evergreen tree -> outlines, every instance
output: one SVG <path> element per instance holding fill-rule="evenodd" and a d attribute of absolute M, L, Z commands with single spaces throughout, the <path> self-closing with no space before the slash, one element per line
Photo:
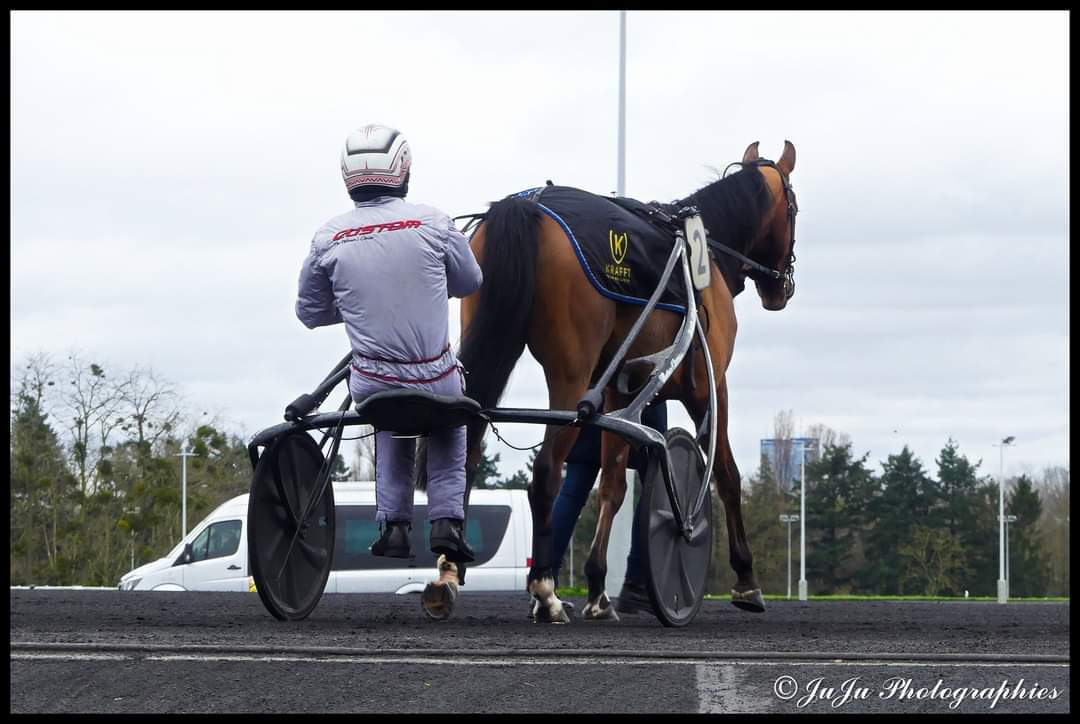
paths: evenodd
<path fill-rule="evenodd" d="M 498 479 L 498 464 L 500 457 L 499 452 L 490 457 L 487 452 L 487 445 L 486 440 L 481 440 L 481 460 L 472 474 L 470 480 L 470 489 L 489 489 L 495 486 Z"/>
<path fill-rule="evenodd" d="M 776 483 L 772 469 L 767 459 L 762 455 L 759 470 L 742 489 L 741 505 L 745 535 L 752 546 L 754 572 L 764 593 L 786 592 L 788 571 L 787 528 L 779 519 L 780 513 L 798 513 L 798 488 L 794 497 L 780 490 Z M 730 584 L 724 585 L 718 579 L 711 581 L 710 590 L 730 591 L 734 582 L 734 573 L 728 565 L 722 565 L 730 559 L 728 541 L 714 537 L 714 564 L 712 569 L 717 577 L 722 576 L 730 577 Z M 792 561 L 792 581 L 797 580 L 799 563 L 797 543 L 793 540 Z"/>
<path fill-rule="evenodd" d="M 1038 493 L 1034 488 L 1032 480 L 1024 474 L 1015 483 L 1006 500 L 1006 515 L 1015 515 L 1018 519 L 1008 527 L 1009 567 L 1009 596 L 1045 596 L 1050 571 L 1046 553 L 1042 547 L 1038 521 L 1042 513 L 1042 504 Z"/>
<path fill-rule="evenodd" d="M 9 472 L 10 478 L 10 581 L 12 585 L 36 583 L 62 584 L 73 568 L 73 551 L 67 546 L 64 534 L 73 516 L 78 488 L 74 477 L 67 468 L 65 454 L 42 406 L 45 389 L 53 383 L 43 376 L 36 376 L 33 361 L 30 373 L 22 380 L 11 415 Z"/>
<path fill-rule="evenodd" d="M 874 485 L 872 472 L 864 466 L 869 453 L 857 460 L 852 458 L 850 442 L 839 445 L 825 444 L 819 460 L 805 465 L 808 482 L 807 513 L 807 578 L 814 581 L 815 592 L 822 594 L 851 593 L 853 585 L 853 576 L 862 561 L 863 530 L 867 524 L 865 502 Z"/>
<path fill-rule="evenodd" d="M 980 526 L 980 506 L 986 502 L 980 499 L 977 471 L 981 461 L 972 465 L 967 458 L 959 453 L 957 443 L 949 438 L 936 461 L 938 468 L 938 482 L 941 499 L 938 517 L 944 529 L 959 547 L 955 575 L 952 579 L 957 588 L 947 590 L 950 595 L 963 595 L 964 590 L 971 590 L 976 571 L 989 569 L 986 559 L 989 552 L 987 545 L 987 531 Z"/>
<path fill-rule="evenodd" d="M 971 512 L 973 516 L 970 533 L 961 532 L 961 542 L 966 562 L 958 574 L 956 595 L 961 595 L 965 590 L 974 596 L 995 596 L 999 569 L 998 528 L 998 482 L 988 475 L 980 478 L 974 494 L 970 499 Z"/>
<path fill-rule="evenodd" d="M 532 473 L 535 460 L 539 450 L 535 447 L 530 453 L 529 457 L 526 463 L 526 469 L 516 471 L 512 476 L 498 480 L 493 487 L 504 489 L 512 489 L 527 490 L 532 482 L 533 477 Z"/>
<path fill-rule="evenodd" d="M 936 484 L 926 474 L 921 463 L 906 445 L 899 454 L 888 456 L 881 475 L 879 492 L 873 497 L 868 506 L 874 525 L 868 536 L 867 562 L 860 572 L 862 587 L 879 595 L 904 594 L 901 572 L 905 569 L 899 549 L 911 541 L 912 531 L 917 526 L 935 527 L 934 512 L 938 509 L 939 497 Z"/>
<path fill-rule="evenodd" d="M 976 473 L 977 468 L 981 462 L 971 465 L 965 456 L 959 455 L 957 443 L 949 437 L 936 462 L 938 466 L 938 482 L 941 495 L 941 511 L 940 516 L 945 527 L 950 533 L 959 534 L 971 528 L 974 517 L 970 505 L 970 497 L 974 495 L 978 483 Z"/>
<path fill-rule="evenodd" d="M 523 471 L 518 469 L 512 476 L 498 480 L 493 487 L 510 490 L 514 489 L 521 490 L 528 490 L 532 480 L 532 475 Z"/>
<path fill-rule="evenodd" d="M 331 472 L 331 480 L 335 482 L 347 481 L 351 480 L 351 469 L 346 465 L 344 456 L 339 453 L 336 456 Z"/>

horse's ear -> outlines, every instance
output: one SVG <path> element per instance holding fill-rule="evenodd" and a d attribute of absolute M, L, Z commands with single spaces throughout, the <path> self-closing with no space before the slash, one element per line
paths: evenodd
<path fill-rule="evenodd" d="M 745 163 L 753 162 L 759 159 L 758 148 L 759 142 L 756 141 L 749 145 L 744 153 L 742 161 Z"/>
<path fill-rule="evenodd" d="M 790 175 L 795 165 L 796 155 L 794 147 L 790 141 L 785 140 L 785 144 L 783 153 L 777 164 L 785 175 Z"/>

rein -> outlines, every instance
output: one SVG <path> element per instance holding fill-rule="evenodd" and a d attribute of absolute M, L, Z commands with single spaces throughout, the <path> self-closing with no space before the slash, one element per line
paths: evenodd
<path fill-rule="evenodd" d="M 652 207 L 644 216 L 655 224 L 666 228 L 673 234 L 680 230 L 679 222 L 699 213 L 698 209 L 692 205 L 680 208 L 673 216 L 668 214 L 658 207 Z M 713 240 L 705 230 L 708 248 L 733 256 L 744 264 L 773 278 L 779 280 L 784 276 L 781 272 L 759 263 L 721 243 Z"/>
<path fill-rule="evenodd" d="M 780 271 L 765 268 L 766 273 L 776 279 L 786 276 L 785 281 L 785 292 L 788 299 L 794 294 L 794 264 L 796 257 L 794 252 L 795 238 L 795 220 L 798 210 L 797 200 L 794 195 L 793 188 L 788 178 L 772 160 L 759 158 L 751 162 L 735 162 L 728 165 L 724 170 L 723 177 L 727 176 L 728 170 L 734 166 L 744 166 L 750 164 L 757 166 L 767 166 L 776 170 L 781 180 L 786 201 L 789 226 L 791 234 L 790 245 L 790 253 L 787 262 L 787 271 L 785 276 Z"/>
<path fill-rule="evenodd" d="M 470 219 L 461 229 L 461 233 L 467 234 L 486 217 L 486 213 L 475 213 L 473 214 L 466 214 L 453 217 L 454 222 L 460 219 Z"/>
<path fill-rule="evenodd" d="M 787 268 L 785 272 L 766 266 L 727 246 L 712 239 L 705 230 L 708 249 L 732 256 L 751 270 L 759 272 L 777 281 L 784 280 L 786 294 L 789 299 L 794 294 L 794 264 L 796 257 L 794 252 L 795 238 L 795 219 L 798 209 L 792 186 L 787 177 L 774 162 L 768 159 L 758 159 L 752 162 L 734 162 L 725 168 L 723 177 L 726 177 L 729 169 L 735 166 L 755 165 L 772 167 L 780 175 L 788 208 L 787 209 L 791 237 L 790 254 L 786 264 Z M 698 214 L 699 210 L 693 206 L 680 207 L 674 214 L 668 214 L 656 202 L 644 206 L 646 210 L 632 209 L 638 214 L 655 225 L 665 229 L 674 236 L 681 231 L 681 224 L 685 219 Z M 454 222 L 460 219 L 468 219 L 462 230 L 462 234 L 467 234 L 485 219 L 486 213 L 474 213 L 453 217 Z M 551 186 L 551 180 L 546 183 Z"/>

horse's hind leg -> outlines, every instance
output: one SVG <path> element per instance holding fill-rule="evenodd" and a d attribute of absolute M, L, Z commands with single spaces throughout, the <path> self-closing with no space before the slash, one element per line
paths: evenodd
<path fill-rule="evenodd" d="M 585 620 L 620 620 L 605 589 L 608 546 L 614 519 L 625 498 L 626 490 L 626 472 L 630 449 L 630 444 L 617 435 L 605 432 L 601 434 L 602 469 L 598 495 L 598 519 L 595 534 L 585 566 L 588 589 L 587 603 L 583 611 Z"/>
<path fill-rule="evenodd" d="M 539 622 L 566 623 L 569 619 L 555 592 L 553 569 L 558 562 L 553 560 L 553 532 L 552 513 L 555 499 L 560 488 L 563 464 L 578 436 L 578 428 L 548 425 L 543 443 L 533 463 L 533 479 L 528 492 L 533 521 L 533 563 L 528 575 L 527 589 L 537 602 L 534 621 Z M 550 409 L 574 409 L 587 388 L 587 376 L 578 380 L 566 379 L 554 379 L 549 373 L 548 378 Z"/>

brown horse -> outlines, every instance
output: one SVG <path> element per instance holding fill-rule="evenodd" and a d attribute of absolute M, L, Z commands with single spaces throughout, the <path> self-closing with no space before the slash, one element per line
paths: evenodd
<path fill-rule="evenodd" d="M 529 199 L 514 195 L 493 204 L 470 241 L 485 278 L 479 291 L 461 302 L 462 343 L 458 355 L 467 373 L 467 395 L 486 407 L 495 407 L 526 344 L 545 372 L 551 410 L 575 410 L 591 382 L 606 366 L 642 310 L 603 296 L 588 281 L 563 228 Z M 715 385 L 718 405 L 714 477 L 726 513 L 731 565 L 738 577 L 732 592 L 733 604 L 747 610 L 761 612 L 765 606 L 754 572 L 740 507 L 740 477 L 727 438 L 727 390 L 725 374 L 731 360 L 737 328 L 733 300 L 750 276 L 766 310 L 782 310 L 793 293 L 795 198 L 788 179 L 795 165 L 795 148 L 787 141 L 778 163 L 759 159 L 756 141 L 745 151 L 740 170 L 702 188 L 671 206 L 697 206 L 711 238 L 750 259 L 755 266 L 721 253 L 711 259 L 712 284 L 702 292 L 701 314 L 713 366 L 707 370 L 701 345 L 695 345 L 659 393 L 659 399 L 681 400 L 700 431 L 708 429 L 709 385 Z M 533 522 L 533 562 L 528 577 L 528 590 L 539 603 L 536 621 L 565 622 L 569 619 L 554 592 L 551 512 L 560 486 L 562 466 L 578 435 L 578 427 L 548 426 L 534 464 L 529 496 Z M 598 524 L 586 566 L 588 601 L 583 612 L 586 619 L 612 618 L 604 583 L 607 570 L 607 547 L 614 517 L 623 502 L 629 443 L 616 435 L 603 432 Z M 680 313 L 655 308 L 625 359 L 643 357 L 670 345 L 681 323 Z M 467 465 L 470 475 L 480 460 L 480 443 L 487 425 L 481 420 L 469 425 Z M 611 384 L 605 392 L 605 410 L 620 409 L 630 400 Z M 763 266 L 781 273 L 773 276 L 760 271 Z M 697 438 L 707 446 L 707 432 Z"/>

